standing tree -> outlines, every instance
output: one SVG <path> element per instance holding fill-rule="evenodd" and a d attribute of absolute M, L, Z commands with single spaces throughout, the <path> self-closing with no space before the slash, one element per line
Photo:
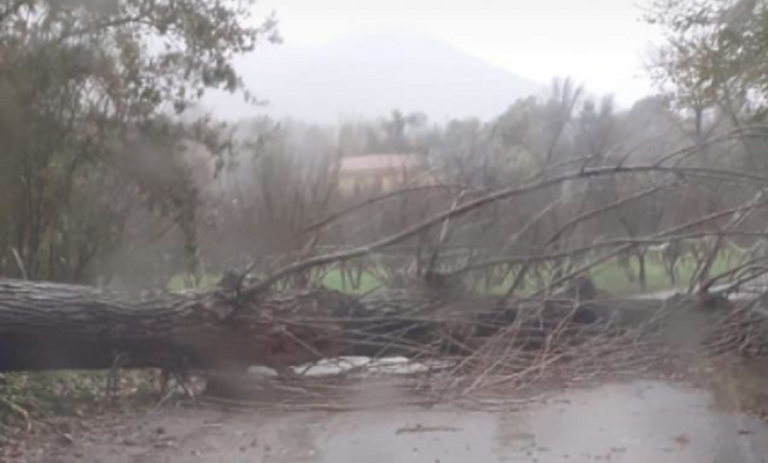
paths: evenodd
<path fill-rule="evenodd" d="M 174 125 L 162 122 L 168 114 L 182 112 L 209 88 L 220 88 L 250 96 L 231 64 L 234 56 L 251 51 L 261 39 L 277 39 L 273 17 L 258 26 L 251 26 L 252 0 L 205 2 L 194 0 L 67 0 L 21 0 L 4 2 L 0 9 L 0 138 L 4 178 L 0 222 L 0 253 L 3 273 L 34 278 L 56 278 L 50 262 L 60 262 L 65 256 L 56 256 L 63 219 L 77 189 L 94 176 L 94 172 L 114 170 L 116 158 L 133 156 L 132 138 L 149 130 L 167 139 L 180 132 L 166 130 Z M 190 205 L 173 208 L 179 222 L 190 222 Z M 200 131 L 186 131 L 184 136 L 199 135 Z M 156 150 L 158 156 L 169 156 L 168 151 Z"/>

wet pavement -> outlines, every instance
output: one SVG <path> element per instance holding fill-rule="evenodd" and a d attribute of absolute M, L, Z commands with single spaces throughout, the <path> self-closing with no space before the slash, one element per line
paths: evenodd
<path fill-rule="evenodd" d="M 57 446 L 30 460 L 38 462 L 174 463 L 203 461 L 257 463 L 362 463 L 579 462 L 607 461 L 649 463 L 768 462 L 768 428 L 763 421 L 716 408 L 712 397 L 706 392 L 688 387 L 655 381 L 636 381 L 581 390 L 571 390 L 521 408 L 495 412 L 430 408 L 395 408 L 350 412 L 272 412 L 255 410 L 230 412 L 214 408 L 165 408 L 152 413 L 121 418 L 113 423 L 74 437 L 74 443 L 65 447 Z M 348 399 L 358 403 L 366 399 L 366 390 L 359 390 Z"/>

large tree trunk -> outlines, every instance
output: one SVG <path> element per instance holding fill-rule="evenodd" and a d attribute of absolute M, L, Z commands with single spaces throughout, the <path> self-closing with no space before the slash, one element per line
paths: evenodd
<path fill-rule="evenodd" d="M 96 369 L 109 368 L 117 364 L 122 367 L 199 368 L 208 369 L 233 368 L 251 365 L 275 366 L 303 363 L 317 357 L 332 354 L 333 323 L 308 326 L 297 320 L 291 325 L 291 313 L 309 313 L 350 302 L 329 292 L 268 295 L 258 301 L 238 308 L 222 291 L 192 292 L 157 297 L 133 299 L 82 286 L 27 282 L 0 279 L 0 371 L 56 369 Z"/>
<path fill-rule="evenodd" d="M 545 338 L 550 327 L 560 329 L 563 321 L 583 325 L 616 318 L 611 313 L 628 305 L 612 300 L 608 307 L 592 300 L 574 305 L 574 300 L 592 299 L 594 291 L 581 290 L 559 301 L 508 302 L 502 305 L 496 300 L 475 297 L 443 287 L 426 290 L 407 289 L 361 300 L 329 290 L 310 290 L 298 292 L 266 292 L 248 303 L 237 302 L 223 289 L 133 299 L 87 287 L 0 279 L 0 371 L 58 369 L 89 369 L 157 367 L 167 369 L 242 370 L 255 364 L 280 369 L 340 355 L 365 355 L 375 357 L 402 355 L 409 357 L 467 353 L 484 338 L 498 334 L 514 323 L 521 349 Z"/>

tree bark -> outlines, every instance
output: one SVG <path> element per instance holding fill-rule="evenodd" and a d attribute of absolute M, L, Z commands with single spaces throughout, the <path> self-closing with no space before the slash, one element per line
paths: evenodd
<path fill-rule="evenodd" d="M 352 302 L 331 292 L 269 294 L 256 302 L 239 307 L 220 290 L 182 293 L 171 295 L 133 299 L 83 286 L 27 282 L 0 278 L 0 371 L 59 369 L 101 369 L 113 367 L 138 367 L 222 369 L 261 365 L 272 366 L 298 364 L 331 354 L 334 323 L 308 325 L 292 315 L 337 307 Z"/>
<path fill-rule="evenodd" d="M 608 306 L 589 300 L 594 292 L 584 289 L 562 300 L 518 302 L 476 297 L 447 287 L 431 288 L 426 291 L 410 288 L 360 300 L 334 291 L 319 289 L 290 292 L 267 292 L 246 303 L 239 302 L 223 288 L 133 299 L 129 297 L 82 286 L 0 279 L 0 371 L 63 369 L 158 368 L 173 370 L 212 370 L 241 371 L 250 366 L 263 365 L 280 371 L 288 367 L 341 355 L 364 355 L 374 357 L 401 355 L 409 357 L 465 354 L 480 339 L 502 333 L 502 329 L 514 323 L 521 339 L 544 338 L 549 328 L 561 327 L 563 320 L 581 325 L 612 319 L 615 311 L 628 307 L 629 302 L 610 301 Z"/>

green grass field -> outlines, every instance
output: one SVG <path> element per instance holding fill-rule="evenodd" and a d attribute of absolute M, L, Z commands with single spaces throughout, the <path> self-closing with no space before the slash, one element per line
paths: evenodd
<path fill-rule="evenodd" d="M 183 275 L 177 275 L 172 277 L 166 286 L 167 290 L 173 292 L 181 291 L 187 288 L 187 286 Z M 208 274 L 203 276 L 200 286 L 202 288 L 209 288 L 215 286 L 218 282 L 221 276 L 213 274 Z"/>
<path fill-rule="evenodd" d="M 625 271 L 619 267 L 615 261 L 608 261 L 603 265 L 596 268 L 591 274 L 596 286 L 603 291 L 619 294 L 630 294 L 637 293 L 642 291 L 638 283 L 629 281 Z M 670 279 L 663 265 L 657 261 L 649 259 L 646 262 L 646 291 L 652 292 L 673 289 Z M 690 260 L 683 262 L 679 269 L 677 287 L 686 287 L 695 270 L 695 263 Z M 725 257 L 720 257 L 714 262 L 710 275 L 719 275 L 728 269 L 728 262 Z M 632 269 L 637 276 L 638 266 L 636 260 L 632 260 Z"/>
<path fill-rule="evenodd" d="M 648 258 L 646 262 L 646 289 L 641 288 L 637 281 L 630 281 L 625 270 L 621 268 L 615 260 L 610 260 L 594 268 L 590 274 L 599 290 L 623 295 L 640 293 L 646 291 L 650 292 L 674 289 L 663 265 L 656 260 Z M 382 283 L 374 276 L 368 273 L 363 273 L 357 286 L 353 286 L 351 282 L 343 277 L 342 272 L 338 269 L 331 269 L 322 278 L 322 285 L 326 288 L 357 295 L 370 293 L 381 287 Z M 514 276 L 510 276 L 501 284 L 487 287 L 481 283 L 476 286 L 478 292 L 485 294 L 500 295 L 505 293 L 511 286 Z M 686 287 L 695 270 L 695 263 L 689 260 L 681 263 L 678 275 L 678 287 L 682 288 Z M 716 275 L 728 270 L 729 263 L 726 258 L 722 256 L 715 261 L 711 274 Z M 181 275 L 177 275 L 171 279 L 167 287 L 171 291 L 179 291 L 185 289 L 185 282 Z M 532 278 L 528 278 L 522 290 L 523 294 L 531 292 L 541 285 Z M 216 284 L 219 278 L 215 275 L 205 275 L 201 287 L 210 287 Z M 636 280 L 638 267 L 637 261 L 632 259 L 632 268 Z"/>
<path fill-rule="evenodd" d="M 326 274 L 322 281 L 324 287 L 350 294 L 366 294 L 376 290 L 382 286 L 382 283 L 376 278 L 368 272 L 364 272 L 357 287 L 353 287 L 349 281 L 343 278 L 341 270 L 333 269 Z"/>

